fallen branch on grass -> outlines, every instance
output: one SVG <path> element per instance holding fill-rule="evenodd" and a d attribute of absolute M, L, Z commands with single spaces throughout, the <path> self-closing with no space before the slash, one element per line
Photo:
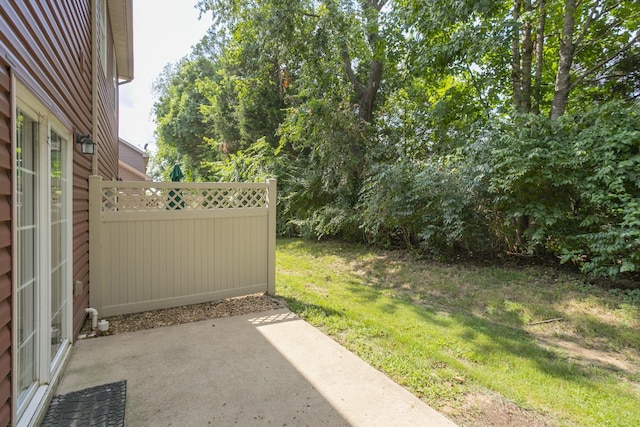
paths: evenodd
<path fill-rule="evenodd" d="M 527 323 L 527 325 L 535 325 L 548 323 L 562 321 L 565 319 L 561 318 L 553 318 L 551 319 L 544 320 L 540 321 L 532 322 Z"/>

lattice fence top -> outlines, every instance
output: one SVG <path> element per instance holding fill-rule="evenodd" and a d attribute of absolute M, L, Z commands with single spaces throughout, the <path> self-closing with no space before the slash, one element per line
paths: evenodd
<path fill-rule="evenodd" d="M 151 187 L 102 187 L 102 212 L 117 212 L 159 211 L 188 210 L 237 209 L 260 208 L 267 208 L 267 186 L 257 187 L 198 188 L 188 184 L 188 188 L 181 187 L 177 188 L 163 186 L 159 188 Z"/>

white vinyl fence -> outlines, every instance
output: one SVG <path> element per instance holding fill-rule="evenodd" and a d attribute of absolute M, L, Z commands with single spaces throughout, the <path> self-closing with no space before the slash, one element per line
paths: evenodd
<path fill-rule="evenodd" d="M 171 183 L 102 181 L 101 177 L 91 176 L 90 182 L 90 304 L 103 317 L 204 302 L 261 292 L 275 293 L 275 262 L 276 180 L 269 180 L 265 183 Z"/>

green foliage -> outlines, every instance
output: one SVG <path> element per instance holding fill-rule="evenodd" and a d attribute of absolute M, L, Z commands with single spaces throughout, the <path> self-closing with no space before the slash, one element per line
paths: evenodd
<path fill-rule="evenodd" d="M 640 306 L 640 289 L 630 289 L 622 290 L 615 288 L 608 291 L 611 296 L 619 297 L 625 304 L 634 305 Z"/>
<path fill-rule="evenodd" d="M 220 161 L 208 163 L 204 165 L 210 174 L 206 177 L 208 181 L 232 182 L 262 182 L 270 178 L 278 177 L 284 168 L 285 158 L 281 152 L 280 147 L 274 149 L 264 138 L 263 137 L 245 149 L 229 155 Z"/>
<path fill-rule="evenodd" d="M 449 257 L 457 253 L 478 254 L 490 253 L 492 249 L 484 219 L 478 207 L 478 199 L 471 186 L 468 177 L 463 176 L 459 169 L 454 168 L 450 161 L 412 162 L 404 158 L 392 164 L 378 164 L 372 169 L 364 187 L 361 201 L 363 212 L 363 227 L 370 241 L 390 245 L 402 244 L 406 247 L 412 247 L 417 244 L 420 250 L 433 255 Z"/>
<path fill-rule="evenodd" d="M 159 151 L 156 155 L 156 162 L 159 166 L 163 174 L 167 174 L 175 162 L 179 160 L 186 175 L 191 179 L 196 180 L 202 176 L 203 172 L 200 167 L 200 163 L 204 160 L 210 160 L 217 157 L 217 152 L 208 150 L 206 139 L 213 136 L 212 130 L 207 124 L 200 107 L 207 102 L 205 95 L 197 83 L 215 73 L 216 65 L 206 58 L 201 57 L 193 60 L 186 58 L 174 65 L 165 67 L 163 74 L 155 83 L 154 89 L 158 97 L 153 108 L 157 125 L 156 132 Z"/>
<path fill-rule="evenodd" d="M 571 261 L 579 265 L 584 272 L 599 276 L 614 276 L 620 273 L 640 271 L 640 181 L 638 173 L 640 169 L 640 112 L 638 104 L 628 107 L 619 103 L 608 103 L 579 114 L 569 115 L 556 122 L 537 116 L 520 117 L 516 123 L 507 123 L 492 133 L 487 144 L 481 148 L 489 169 L 488 188 L 498 210 L 504 214 L 505 234 L 514 236 L 518 233 L 515 220 L 528 218 L 528 226 L 524 231 L 527 243 L 521 250 L 545 249 L 559 255 L 564 262 Z"/>
<path fill-rule="evenodd" d="M 539 2 L 448 0 L 351 1 L 347 0 L 199 0 L 199 10 L 212 12 L 215 20 L 209 32 L 189 57 L 167 68 L 156 84 L 157 155 L 153 160 L 155 177 L 164 175 L 179 162 L 188 180 L 260 180 L 273 176 L 279 178 L 278 232 L 312 239 L 339 238 L 391 246 L 399 245 L 446 259 L 460 254 L 485 255 L 507 251 L 554 255 L 592 275 L 616 276 L 640 270 L 640 203 L 638 192 L 638 105 L 630 106 L 640 93 L 638 26 L 640 22 L 640 3 L 609 0 L 586 0 L 578 3 L 573 30 L 574 52 L 569 69 L 566 109 L 555 101 L 566 0 Z M 546 119 L 553 104 L 568 115 L 553 121 Z M 525 50 L 527 28 L 540 51 Z"/>
<path fill-rule="evenodd" d="M 287 119 L 282 125 L 280 130 L 283 141 L 296 157 L 289 165 L 288 178 L 289 184 L 285 193 L 281 214 L 285 216 L 290 226 L 287 234 L 299 234 L 309 238 L 336 237 L 353 238 L 362 234 L 358 232 L 358 216 L 355 208 L 362 183 L 365 164 L 366 143 L 369 130 L 366 124 L 358 120 L 351 110 L 351 105 L 345 102 L 335 103 L 329 100 L 312 100 L 290 111 Z"/>

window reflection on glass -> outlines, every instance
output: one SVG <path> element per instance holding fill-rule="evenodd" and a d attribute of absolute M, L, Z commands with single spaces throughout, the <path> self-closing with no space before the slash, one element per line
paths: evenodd
<path fill-rule="evenodd" d="M 51 360 L 53 361 L 65 337 L 62 326 L 66 303 L 64 292 L 64 280 L 68 262 L 66 258 L 65 235 L 68 224 L 68 215 L 66 208 L 64 189 L 66 185 L 66 167 L 62 150 L 67 142 L 59 134 L 52 130 L 49 137 L 50 163 L 50 195 L 51 229 L 50 237 L 51 241 L 51 320 L 50 324 L 51 344 Z"/>
<path fill-rule="evenodd" d="M 18 404 L 28 400 L 35 389 L 37 376 L 36 365 L 39 333 L 37 323 L 37 312 L 32 308 L 37 306 L 39 283 L 38 266 L 39 229 L 37 220 L 39 207 L 37 201 L 38 158 L 37 154 L 39 125 L 38 121 L 19 110 L 17 115 L 16 162 L 16 205 L 17 211 L 16 222 L 17 236 L 16 240 L 17 268 L 16 274 L 17 328 L 17 386 L 19 393 Z"/>

